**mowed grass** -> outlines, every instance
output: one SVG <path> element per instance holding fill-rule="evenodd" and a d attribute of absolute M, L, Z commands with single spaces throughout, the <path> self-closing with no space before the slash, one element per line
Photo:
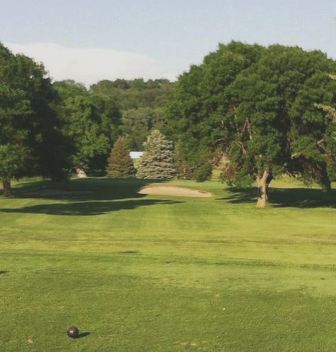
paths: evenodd
<path fill-rule="evenodd" d="M 214 198 L 190 198 L 140 195 L 136 192 L 147 183 L 142 181 L 122 181 L 100 178 L 72 181 L 61 186 L 39 181 L 19 183 L 16 188 L 16 197 L 9 199 L 0 198 L 0 352 L 46 351 L 127 352 L 209 351 L 213 352 L 274 351 L 336 351 L 336 193 L 327 194 L 282 180 L 272 185 L 272 207 L 265 210 L 255 209 L 255 189 L 232 190 L 217 182 L 200 184 L 184 181 L 172 182 L 177 185 L 207 190 L 214 194 Z M 78 326 L 83 334 L 77 341 L 66 337 L 66 328 L 73 324 Z"/>

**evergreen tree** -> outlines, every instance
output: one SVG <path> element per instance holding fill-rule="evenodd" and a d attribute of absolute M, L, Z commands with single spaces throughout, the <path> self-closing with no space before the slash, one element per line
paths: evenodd
<path fill-rule="evenodd" d="M 150 179 L 172 179 L 176 175 L 176 171 L 174 163 L 174 157 L 173 146 L 172 142 L 168 141 L 164 135 L 157 130 L 153 130 L 150 135 L 149 135 L 145 144 L 145 151 L 143 157 L 141 158 L 139 167 L 137 175 L 139 178 Z"/>
<path fill-rule="evenodd" d="M 135 176 L 136 171 L 134 167 L 133 162 L 129 155 L 129 151 L 128 144 L 125 137 L 119 137 L 114 145 L 108 160 L 107 173 L 110 176 L 114 178 L 129 178 Z"/>

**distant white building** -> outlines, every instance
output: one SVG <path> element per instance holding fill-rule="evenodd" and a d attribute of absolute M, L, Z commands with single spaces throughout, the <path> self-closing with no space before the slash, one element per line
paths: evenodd
<path fill-rule="evenodd" d="M 135 151 L 131 151 L 129 154 L 131 158 L 131 159 L 135 160 L 139 159 L 143 156 L 144 152 Z"/>

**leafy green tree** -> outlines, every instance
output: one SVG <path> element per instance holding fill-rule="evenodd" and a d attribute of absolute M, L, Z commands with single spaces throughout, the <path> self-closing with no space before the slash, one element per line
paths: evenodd
<path fill-rule="evenodd" d="M 1 127 L 0 132 L 0 175 L 3 185 L 3 192 L 5 196 L 11 196 L 11 179 L 14 177 L 19 177 L 23 170 L 27 156 L 25 151 L 18 146 L 25 144 L 27 137 L 27 131 L 22 128 L 26 122 L 30 113 L 30 103 L 26 96 L 24 91 L 10 87 L 8 82 L 11 75 L 11 70 L 13 65 L 14 57 L 6 48 L 0 45 L 0 123 Z"/>
<path fill-rule="evenodd" d="M 103 130 L 101 117 L 96 108 L 92 103 L 90 97 L 75 96 L 77 97 L 67 99 L 65 102 L 65 117 L 64 121 L 65 131 L 74 144 L 76 152 L 73 156 L 73 165 L 82 167 L 87 170 L 93 170 L 97 160 L 102 158 L 107 154 L 110 147 L 110 137 L 111 131 Z"/>
<path fill-rule="evenodd" d="M 73 80 L 65 80 L 61 81 L 55 81 L 53 85 L 56 90 L 58 94 L 63 100 L 71 96 L 71 97 L 80 96 L 78 95 L 84 96 L 87 94 L 87 90 L 85 86 L 84 85 Z"/>
<path fill-rule="evenodd" d="M 224 178 L 234 185 L 247 185 L 256 180 L 259 188 L 258 207 L 266 207 L 268 200 L 268 187 L 273 177 L 285 173 L 302 177 L 305 181 L 316 180 L 327 190 L 330 186 L 330 171 L 333 167 L 325 152 L 321 148 L 321 139 L 326 140 L 331 126 L 330 121 L 314 105 L 315 103 L 328 105 L 335 100 L 335 91 L 327 81 L 327 73 L 336 71 L 335 62 L 329 59 L 321 52 L 306 52 L 299 48 L 292 48 L 276 45 L 267 48 L 233 42 L 227 45 L 220 45 L 217 52 L 209 54 L 201 65 L 192 67 L 189 72 L 182 75 L 176 85 L 174 99 L 169 109 L 168 118 L 168 133 L 176 140 L 179 147 L 180 156 L 193 172 L 193 178 L 197 173 L 197 169 L 204 165 L 204 159 L 211 161 L 215 152 L 220 150 L 229 156 L 230 164 L 225 167 Z"/>
<path fill-rule="evenodd" d="M 336 169 L 335 156 L 334 152 L 336 145 L 334 138 L 336 131 L 332 116 L 316 108 L 315 104 L 311 103 L 314 99 L 319 104 L 324 105 L 335 101 L 336 93 L 336 82 L 331 81 L 326 73 L 317 73 L 305 82 L 304 86 L 299 92 L 291 110 L 291 127 L 290 131 L 291 145 L 291 156 L 296 167 L 295 171 L 299 170 L 303 177 L 308 182 L 317 181 L 325 191 L 331 190 L 331 182 L 330 180 Z M 308 106 L 306 102 L 311 102 Z"/>
<path fill-rule="evenodd" d="M 0 118 L 1 128 L 0 132 L 1 166 L 0 174 L 4 187 L 4 192 L 7 196 L 11 193 L 10 186 L 11 178 L 34 175 L 40 175 L 57 179 L 67 176 L 67 150 L 63 146 L 63 136 L 60 129 L 59 121 L 53 109 L 54 93 L 50 80 L 47 76 L 42 65 L 37 64 L 31 59 L 23 55 L 14 55 L 0 44 Z"/>
<path fill-rule="evenodd" d="M 131 109 L 146 108 L 156 108 L 165 106 L 172 95 L 172 83 L 165 79 L 143 81 L 143 79 L 125 80 L 118 79 L 114 81 L 104 80 L 95 84 L 90 87 L 90 92 L 95 95 L 113 98 L 117 103 L 119 108 L 123 111 Z"/>
<path fill-rule="evenodd" d="M 67 177 L 69 166 L 69 157 L 70 149 L 68 148 L 69 142 L 63 134 L 61 123 L 54 109 L 56 95 L 50 80 L 41 64 L 37 64 L 31 59 L 23 55 L 16 55 L 8 72 L 7 83 L 10 88 L 24 92 L 25 98 L 29 103 L 30 107 L 30 111 L 29 118 L 26 118 L 25 123 L 18 125 L 19 130 L 24 130 L 26 135 L 26 149 L 30 150 L 30 154 L 29 167 L 26 168 L 25 175 L 39 175 L 57 180 L 63 179 Z"/>
<path fill-rule="evenodd" d="M 315 107 L 323 111 L 327 120 L 326 127 L 323 134 L 321 139 L 317 143 L 320 152 L 323 157 L 324 161 L 327 165 L 328 170 L 328 174 L 332 180 L 336 180 L 336 109 L 334 106 L 328 105 L 321 103 L 316 103 Z M 336 75 L 328 75 L 332 80 L 336 81 Z M 328 88 L 335 91 L 335 86 Z M 328 190 L 328 186 L 325 188 Z"/>
<path fill-rule="evenodd" d="M 15 177 L 19 178 L 24 172 L 26 164 L 29 159 L 29 152 L 22 146 L 27 144 L 27 136 L 28 132 L 25 127 L 30 114 L 30 102 L 26 97 L 24 92 L 20 90 L 10 88 L 4 81 L 0 81 L 0 123 L 1 127 L 0 132 L 0 175 L 3 185 L 3 192 L 5 196 L 11 196 L 11 179 Z M 11 58 L 8 53 L 6 63 L 3 57 L 0 57 L 0 74 L 3 78 L 5 72 L 4 68 L 8 63 L 8 59 Z"/>
<path fill-rule="evenodd" d="M 3 192 L 5 196 L 11 196 L 11 179 L 15 177 L 20 177 L 25 167 L 26 162 L 29 158 L 27 151 L 23 146 L 27 140 L 27 131 L 23 128 L 25 120 L 29 114 L 29 102 L 24 99 L 24 95 L 19 91 L 15 92 L 2 84 L 0 84 L 0 121 L 1 125 L 0 136 L 0 175 L 3 185 Z"/>
<path fill-rule="evenodd" d="M 61 117 L 63 124 L 63 133 L 72 140 L 73 153 L 71 162 L 73 168 L 78 167 L 82 168 L 91 173 L 104 173 L 106 166 L 107 158 L 114 142 L 120 133 L 120 115 L 119 110 L 114 102 L 111 98 L 92 95 L 81 85 L 71 81 L 55 82 L 55 87 L 58 93 L 59 98 L 57 106 L 58 113 Z"/>
<path fill-rule="evenodd" d="M 113 147 L 110 156 L 108 160 L 107 173 L 110 177 L 117 178 L 130 178 L 135 176 L 136 172 L 133 162 L 129 154 L 130 152 L 127 141 L 125 137 L 119 137 Z"/>
<path fill-rule="evenodd" d="M 20 172 L 24 164 L 26 157 L 26 152 L 22 148 L 8 144 L 6 145 L 2 144 L 0 147 L 0 176 L 2 180 L 3 186 L 3 192 L 4 196 L 8 197 L 12 195 L 11 184 L 11 179 L 15 177 L 20 177 Z"/>
<path fill-rule="evenodd" d="M 180 177 L 188 177 L 197 178 L 200 169 L 212 159 L 214 150 L 219 146 L 226 137 L 223 133 L 224 114 L 230 107 L 230 100 L 224 89 L 234 81 L 239 73 L 245 70 L 256 62 L 261 55 L 263 48 L 257 45 L 251 46 L 233 42 L 227 46 L 220 45 L 218 51 L 205 57 L 203 64 L 198 66 L 193 65 L 188 72 L 181 75 L 175 86 L 174 97 L 168 109 L 168 126 L 166 131 L 169 137 L 173 139 L 179 147 L 179 153 L 184 165 L 183 169 L 188 171 L 188 174 L 180 174 Z"/>
<path fill-rule="evenodd" d="M 166 123 L 165 109 L 172 95 L 173 84 L 167 80 L 161 79 L 144 81 L 143 79 L 127 80 L 118 79 L 114 81 L 104 80 L 97 83 L 90 87 L 90 93 L 101 97 L 113 99 L 122 113 L 121 126 L 122 134 L 126 136 L 129 141 L 131 149 L 142 150 L 147 136 L 153 128 L 161 130 L 165 127 Z"/>
<path fill-rule="evenodd" d="M 153 129 L 162 129 L 165 125 L 165 121 L 164 112 L 162 108 L 151 108 L 148 107 L 144 108 L 132 109 L 124 111 L 122 118 L 122 124 L 121 128 L 124 134 L 131 143 L 131 148 L 139 151 L 143 150 L 143 145 L 149 133 Z"/>
<path fill-rule="evenodd" d="M 318 145 L 326 130 L 328 123 L 324 115 L 315 108 L 314 102 L 329 102 L 334 99 L 331 88 L 326 85 L 327 77 L 325 72 L 335 69 L 335 63 L 320 52 L 312 52 L 308 53 L 298 48 L 288 48 L 276 45 L 268 48 L 260 59 L 254 66 L 240 74 L 235 81 L 228 89 L 228 93 L 233 97 L 232 102 L 233 116 L 225 125 L 226 132 L 231 134 L 228 139 L 228 150 L 236 172 L 236 180 L 247 178 L 256 179 L 259 190 L 258 207 L 266 207 L 268 202 L 268 188 L 273 177 L 285 173 L 302 177 L 306 182 L 314 180 L 320 183 L 324 189 L 330 189 L 330 181 L 327 169 L 327 164 Z"/>
<path fill-rule="evenodd" d="M 153 130 L 150 135 L 149 135 L 145 144 L 145 149 L 144 154 L 140 160 L 137 177 L 147 179 L 169 179 L 174 178 L 176 174 L 176 170 L 174 162 L 174 152 L 173 145 L 161 132 L 157 130 Z"/>

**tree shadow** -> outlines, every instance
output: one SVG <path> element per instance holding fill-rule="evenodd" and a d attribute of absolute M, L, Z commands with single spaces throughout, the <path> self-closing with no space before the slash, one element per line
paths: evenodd
<path fill-rule="evenodd" d="M 86 216 L 101 215 L 112 212 L 123 210 L 132 210 L 142 206 L 161 205 L 171 205 L 183 203 L 180 201 L 153 199 L 131 199 L 127 200 L 99 201 L 88 201 L 65 203 L 41 204 L 17 208 L 6 208 L 0 209 L 0 212 L 7 213 L 18 213 L 41 214 L 71 216 Z"/>
<path fill-rule="evenodd" d="M 0 271 L 0 275 L 4 275 L 8 273 L 8 271 Z"/>
<path fill-rule="evenodd" d="M 40 181 L 28 183 L 24 183 L 15 188 L 14 193 L 14 198 L 26 198 L 49 199 L 69 200 L 72 201 L 79 200 L 83 201 L 96 200 L 110 200 L 132 198 L 141 198 L 145 195 L 138 194 L 139 190 L 149 184 L 163 182 L 159 180 L 120 179 L 102 178 L 88 178 L 86 179 L 78 179 L 70 180 L 65 182 L 57 183 L 50 181 Z"/>
<path fill-rule="evenodd" d="M 336 190 L 332 190 L 331 192 L 324 192 L 318 189 L 300 188 L 270 188 L 269 193 L 270 204 L 274 207 L 286 207 L 309 208 L 325 207 L 336 208 Z M 257 188 L 229 188 L 228 190 L 230 194 L 228 197 L 222 198 L 219 200 L 225 200 L 233 204 L 252 203 L 256 203 L 258 194 Z"/>

